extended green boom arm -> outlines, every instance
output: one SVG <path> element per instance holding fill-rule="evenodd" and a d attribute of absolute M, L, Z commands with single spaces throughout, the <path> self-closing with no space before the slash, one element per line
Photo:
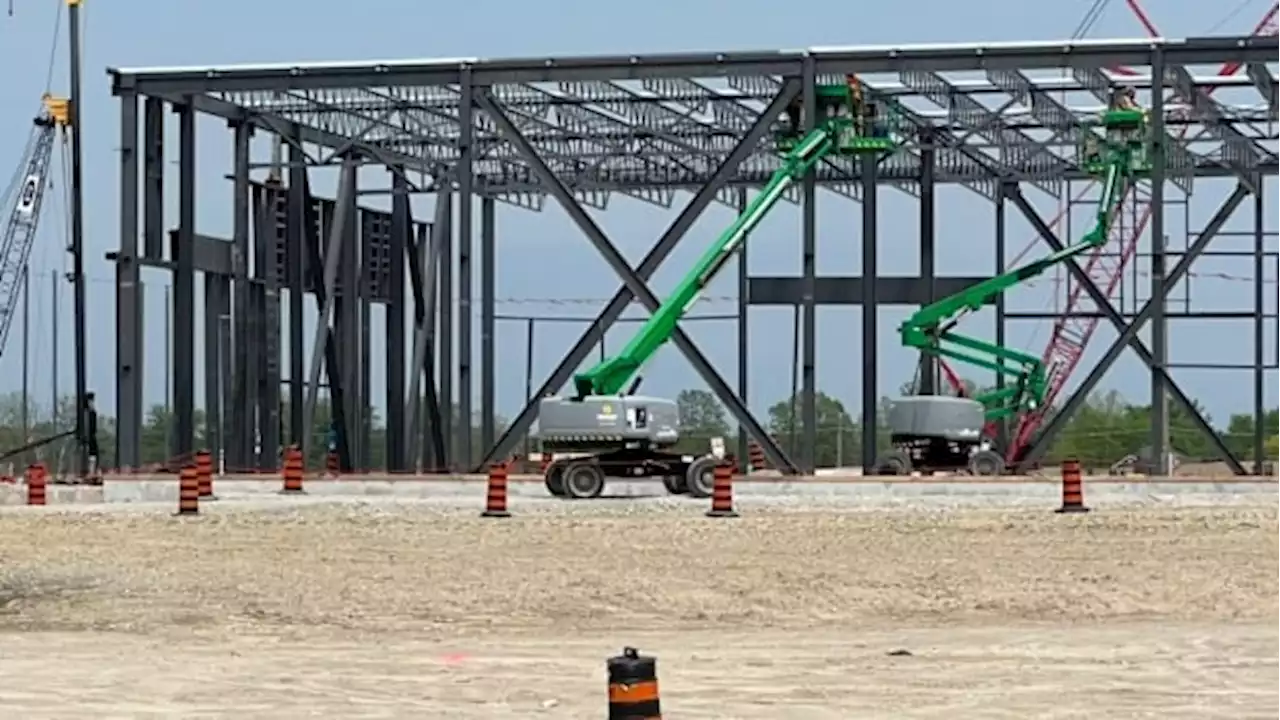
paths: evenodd
<path fill-rule="evenodd" d="M 749 232 L 756 227 L 793 183 L 799 180 L 834 147 L 836 130 L 823 127 L 813 131 L 800 141 L 784 158 L 782 166 L 732 224 L 704 254 L 693 268 L 617 356 L 609 358 L 594 367 L 575 376 L 574 383 L 577 397 L 621 394 L 643 365 L 671 338 L 679 322 L 701 293 L 728 261 Z"/>
<path fill-rule="evenodd" d="M 985 407 L 987 420 L 1003 418 L 1036 408 L 1043 402 L 1047 389 L 1047 379 L 1042 360 L 1029 354 L 951 332 L 956 323 L 965 315 L 980 308 L 995 297 L 1069 259 L 1105 243 L 1116 210 L 1132 178 L 1132 154 L 1125 146 L 1113 150 L 1108 159 L 1095 224 L 1080 242 L 1040 259 L 972 286 L 964 291 L 922 308 L 905 321 L 899 329 L 903 344 L 926 353 L 947 358 L 1015 377 L 1014 386 L 975 397 Z"/>

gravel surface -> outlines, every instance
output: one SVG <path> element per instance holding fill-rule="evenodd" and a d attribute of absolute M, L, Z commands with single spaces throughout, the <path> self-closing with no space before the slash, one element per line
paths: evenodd
<path fill-rule="evenodd" d="M 735 521 L 705 519 L 700 506 L 611 502 L 543 505 L 508 520 L 481 520 L 474 513 L 427 503 L 370 502 L 250 510 L 226 504 L 191 520 L 152 510 L 10 512 L 0 516 L 0 704 L 24 718 L 319 717 L 587 718 L 602 715 L 602 658 L 633 642 L 659 655 L 667 713 L 683 718 L 1072 717 L 1071 711 L 1150 710 L 1164 718 L 1263 717 L 1277 705 L 1277 512 L 1275 506 L 1148 508 L 1063 516 L 1044 511 L 840 511 L 759 507 Z"/>

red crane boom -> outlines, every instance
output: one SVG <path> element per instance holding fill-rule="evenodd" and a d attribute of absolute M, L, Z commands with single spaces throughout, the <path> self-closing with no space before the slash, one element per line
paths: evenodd
<path fill-rule="evenodd" d="M 1100 320 L 1097 315 L 1082 317 L 1076 316 L 1078 306 L 1086 296 L 1084 285 L 1077 283 L 1067 283 L 1067 297 L 1060 316 L 1054 323 L 1050 341 L 1042 360 L 1049 372 L 1048 390 L 1043 404 L 1038 411 L 1020 417 L 1006 452 L 1006 461 L 1013 465 L 1027 449 L 1041 426 L 1046 412 L 1051 408 L 1078 364 Z M 1117 222 L 1111 236 L 1119 243 L 1118 253 L 1110 248 L 1111 242 L 1099 248 L 1084 261 L 1084 271 L 1107 298 L 1111 298 L 1119 287 L 1125 267 L 1135 254 L 1139 242 L 1149 222 L 1153 208 L 1136 186 L 1128 192 L 1116 214 Z M 1268 12 L 1254 30 L 1253 35 L 1275 35 L 1277 15 L 1280 6 L 1277 2 Z M 1137 0 L 1125 0 L 1127 4 L 1150 35 L 1157 38 L 1160 34 Z M 1218 73 L 1223 76 L 1233 75 L 1242 67 L 1239 62 L 1224 64 Z M 1181 139 L 1189 131 L 1185 125 L 1177 137 Z"/>
<path fill-rule="evenodd" d="M 1077 282 L 1068 282 L 1061 314 L 1054 322 L 1050 340 L 1042 359 L 1048 375 L 1047 394 L 1039 410 L 1019 416 L 1006 452 L 1006 462 L 1013 467 L 1029 447 L 1044 420 L 1078 364 L 1100 320 L 1096 315 L 1077 317 L 1078 307 L 1087 296 L 1084 286 Z M 1082 260 L 1083 270 L 1108 299 L 1113 297 L 1121 282 L 1123 271 L 1134 255 L 1151 217 L 1152 207 L 1136 186 L 1128 191 L 1116 213 L 1116 222 L 1111 231 L 1109 240 L 1115 240 L 1097 248 Z M 1267 12 L 1251 34 L 1257 36 L 1276 36 L 1280 6 L 1279 2 Z M 1150 36 L 1159 37 L 1160 33 L 1138 0 L 1126 0 L 1127 5 Z M 964 395 L 965 390 L 958 376 L 948 367 L 943 366 L 945 378 L 958 395 Z M 1243 67 L 1238 61 L 1222 65 L 1220 76 L 1232 76 Z M 1048 224 L 1053 228 L 1062 221 L 1069 210 L 1064 209 Z M 1118 67 L 1112 69 L 1116 74 L 1130 75 L 1135 73 L 1128 68 Z M 1018 256 L 1024 254 L 1039 241 L 1038 235 Z M 1074 200 L 1081 200 L 1089 190 L 1087 186 Z M 987 435 L 995 435 L 995 425 L 988 425 Z M 1184 127 L 1177 136 L 1179 140 L 1187 134 L 1188 128 Z"/>

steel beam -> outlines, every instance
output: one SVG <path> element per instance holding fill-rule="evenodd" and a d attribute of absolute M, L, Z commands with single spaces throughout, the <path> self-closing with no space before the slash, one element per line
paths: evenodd
<path fill-rule="evenodd" d="M 358 63 L 288 63 L 248 67 L 108 68 L 114 94 L 133 90 L 141 94 L 187 94 L 244 90 L 316 89 L 323 88 L 458 85 L 467 71 L 475 84 L 483 86 L 512 83 L 657 78 L 721 77 L 728 75 L 801 75 L 803 58 L 814 56 L 819 74 L 895 72 L 905 68 L 945 71 L 980 71 L 992 68 L 1062 68 L 1077 65 L 1101 67 L 1150 65 L 1154 51 L 1164 51 L 1170 64 L 1187 65 L 1274 61 L 1275 48 L 1273 39 L 1247 36 L 1228 36 L 1184 39 L 1069 40 L 1029 43 L 810 48 L 806 50 L 660 54 L 484 60 L 476 58 Z"/>
<path fill-rule="evenodd" d="M 248 123 L 238 122 L 233 124 L 232 240 L 234 285 L 233 296 L 232 365 L 231 400 L 229 406 L 235 409 L 234 417 L 228 425 L 233 437 L 227 444 L 226 462 L 233 468 L 244 469 L 252 466 L 251 458 L 255 432 L 255 402 L 251 400 L 250 366 L 252 359 L 248 347 L 254 342 L 253 327 L 250 317 L 252 311 L 250 265 L 250 147 L 253 129 Z"/>
<path fill-rule="evenodd" d="M 712 175 L 712 182 L 700 189 L 642 260 L 636 270 L 640 280 L 646 282 L 704 210 L 715 198 L 716 192 L 723 182 L 733 175 L 742 161 L 750 154 L 769 128 L 772 120 L 799 91 L 798 83 L 789 81 L 767 107 L 756 125 L 749 129 Z M 601 313 L 565 356 L 536 394 L 488 451 L 482 462 L 489 463 L 501 458 L 530 427 L 536 418 L 539 398 L 555 393 L 567 382 L 574 369 L 583 361 L 605 332 L 620 316 L 633 297 L 633 289 L 625 286 L 620 288 Z M 796 467 L 781 451 L 773 440 L 767 437 L 757 439 L 776 468 L 795 473 Z"/>
<path fill-rule="evenodd" d="M 1004 193 L 1000 193 L 996 200 L 994 210 L 995 259 L 995 273 L 999 275 L 1007 272 L 1007 231 L 1006 200 Z M 995 342 L 998 347 L 1007 347 L 1007 299 L 1005 293 L 998 293 L 994 299 L 995 323 Z M 997 432 L 998 448 L 1009 448 L 1009 418 L 1001 418 L 997 423 Z M 996 391 L 1003 391 L 1006 386 L 1006 373 L 997 371 L 995 381 Z M 1068 182 L 1067 192 L 1070 197 L 1071 187 Z"/>
<path fill-rule="evenodd" d="M 347 408 L 342 392 L 340 359 L 331 338 L 335 312 L 335 291 L 342 258 L 341 249 L 346 237 L 346 224 L 356 219 L 347 217 L 350 208 L 347 199 L 354 191 L 356 168 L 352 162 L 343 165 L 326 247 L 323 254 L 312 255 L 312 274 L 318 274 L 322 262 L 323 274 L 316 286 L 316 299 L 320 309 L 313 341 L 304 408 L 304 428 L 313 428 L 322 366 L 327 368 L 329 374 L 332 412 L 339 427 L 338 440 L 340 453 L 344 453 L 346 418 L 338 418 Z M 310 433 L 305 433 L 303 449 L 305 457 L 311 441 Z"/>
<path fill-rule="evenodd" d="M 1248 193 L 1245 187 L 1238 185 L 1164 280 L 1162 291 L 1166 296 L 1149 298 L 1132 322 L 1128 324 L 1075 261 L 1067 262 L 1067 268 L 1084 287 L 1096 305 L 1115 326 L 1119 335 L 1078 388 L 1058 412 L 1045 425 L 1022 461 L 1024 465 L 1030 465 L 1044 456 L 1055 436 L 1086 401 L 1089 395 L 1126 346 L 1130 347 L 1153 372 L 1163 376 L 1168 390 L 1196 424 L 1210 439 L 1235 474 L 1244 474 L 1244 470 L 1217 434 L 1195 407 L 1193 402 L 1169 376 L 1166 370 L 1155 365 L 1154 358 L 1137 334 L 1154 313 L 1156 306 L 1165 302 L 1169 290 L 1189 272 L 1191 266 L 1226 222 Z M 1056 251 L 1064 246 L 1015 187 L 1007 185 L 1008 196 L 1045 241 Z"/>
<path fill-rule="evenodd" d="M 137 94 L 120 95 L 121 124 L 120 137 L 120 209 L 119 242 L 116 260 L 116 409 L 117 425 L 115 454 L 117 467 L 135 468 L 140 465 L 140 431 L 143 420 L 144 357 L 141 290 L 139 266 L 137 262 L 139 231 L 139 115 Z M 24 299 L 30 294 L 30 288 L 27 280 Z M 24 334 L 28 328 L 24 321 Z M 28 352 L 24 343 L 23 352 Z"/>
<path fill-rule="evenodd" d="M 918 277 L 880 276 L 872 283 L 865 283 L 863 276 L 816 276 L 812 294 L 816 305 L 862 305 L 870 284 L 874 289 L 874 302 L 879 305 L 923 305 L 931 302 L 930 297 L 943 297 L 961 292 L 990 278 L 982 276 L 949 276 L 929 278 L 922 275 Z M 749 305 L 790 306 L 802 304 L 807 292 L 803 278 L 780 276 L 753 276 L 748 279 L 746 301 Z"/>
<path fill-rule="evenodd" d="M 437 208 L 431 241 L 436 262 L 434 271 L 439 275 L 435 281 L 437 295 L 435 309 L 437 353 L 439 431 L 443 439 L 443 448 L 435 470 L 453 471 L 457 467 L 454 437 L 456 417 L 454 374 L 454 347 L 456 308 L 454 302 L 454 192 L 443 190 L 437 193 Z M 424 279 L 431 276 L 424 273 Z"/>
<path fill-rule="evenodd" d="M 495 439 L 496 411 L 496 325 L 495 318 L 496 306 L 496 264 L 497 256 L 495 222 L 496 204 L 492 198 L 483 198 L 481 202 L 480 244 L 481 262 L 481 380 L 480 384 L 481 424 L 480 445 L 486 449 L 492 445 Z"/>
<path fill-rule="evenodd" d="M 144 135 L 143 142 L 144 154 L 143 243 L 142 258 L 147 259 L 163 259 L 165 234 L 164 212 L 165 160 L 164 145 L 165 107 L 162 99 L 147 97 L 144 103 Z"/>
<path fill-rule="evenodd" d="M 1270 112 L 1274 116 L 1277 110 L 1277 84 L 1277 80 L 1263 63 L 1249 63 L 1246 68 L 1247 75 L 1267 105 Z"/>
<path fill-rule="evenodd" d="M 170 456 L 184 461 L 189 460 L 195 449 L 195 434 L 194 415 L 195 409 L 194 344 L 194 268 L 192 264 L 192 248 L 195 231 L 197 194 L 196 181 L 196 160 L 195 111 L 189 104 L 174 107 L 178 115 L 179 141 L 178 239 L 173 248 L 175 267 L 173 278 L 173 372 L 174 420 L 173 445 Z"/>
<path fill-rule="evenodd" d="M 203 345 L 205 385 L 205 441 L 202 448 L 211 452 L 213 458 L 223 457 L 225 432 L 225 420 L 229 413 L 222 403 L 224 383 L 222 374 L 223 368 L 223 317 L 230 317 L 230 279 L 226 276 L 203 274 L 204 306 L 204 341 Z"/>
<path fill-rule="evenodd" d="M 1257 151 L 1251 142 L 1226 120 L 1212 99 L 1196 86 L 1190 74 L 1184 67 L 1168 64 L 1163 53 L 1157 53 L 1154 62 L 1158 65 L 1163 65 L 1163 76 L 1167 78 L 1180 96 L 1189 103 L 1194 112 L 1202 118 L 1207 132 L 1223 143 L 1221 153 L 1224 162 L 1235 171 L 1239 180 L 1252 190 L 1255 176 L 1253 167 L 1260 159 Z M 1152 133 L 1163 135 L 1163 93 L 1155 93 L 1152 98 Z M 1160 156 L 1155 156 L 1152 163 L 1160 162 Z M 1152 69 L 1154 74 L 1161 76 L 1160 71 Z"/>
<path fill-rule="evenodd" d="M 737 261 L 737 374 L 738 394 L 744 403 L 749 403 L 749 327 L 748 323 L 749 307 L 749 274 L 748 251 L 752 240 L 747 234 L 739 245 Z M 739 471 L 745 474 L 750 471 L 749 444 L 749 437 L 745 427 L 739 426 L 737 448 Z M 740 214 L 749 204 L 748 191 L 744 188 L 736 189 L 737 201 L 737 210 Z M 532 342 L 532 324 L 530 330 L 530 342 Z"/>
<path fill-rule="evenodd" d="M 947 110 L 950 118 L 971 133 L 994 144 L 999 156 L 991 159 L 1013 176 L 1025 176 L 1025 181 L 1051 195 L 1058 195 L 1061 188 L 1061 171 L 1067 164 L 1050 149 L 1046 143 L 1035 140 L 1023 132 L 1009 127 L 998 113 L 972 97 L 959 91 L 953 84 L 937 72 L 924 70 L 905 70 L 898 72 L 901 82 L 935 104 Z"/>
<path fill-rule="evenodd" d="M 437 390 L 437 367 L 441 368 L 441 383 L 448 370 L 443 359 L 436 364 L 437 321 L 442 318 L 439 287 L 444 241 L 449 229 L 449 209 L 451 205 L 451 192 L 443 189 L 437 196 L 434 220 L 427 233 L 421 225 L 414 242 L 410 243 L 408 261 L 410 281 L 414 303 L 414 336 L 405 409 L 404 443 L 408 461 L 416 465 L 419 457 L 419 439 L 426 435 L 429 441 L 423 449 L 422 465 L 429 472 L 442 470 L 447 456 L 445 427 Z"/>
<path fill-rule="evenodd" d="M 277 181 L 263 186 L 255 209 L 258 214 L 255 236 L 255 264 L 259 282 L 255 287 L 257 306 L 253 313 L 255 328 L 253 347 L 258 357 L 254 372 L 256 377 L 257 437 L 257 467 L 265 472 L 279 469 L 281 441 L 281 343 L 280 278 L 276 259 L 282 239 L 279 234 L 281 224 L 287 220 L 286 207 L 280 202 L 284 191 Z"/>
<path fill-rule="evenodd" d="M 875 473 L 877 449 L 877 418 L 878 404 L 879 306 L 876 302 L 878 263 L 878 210 L 876 177 L 878 157 L 874 154 L 864 154 L 861 159 L 861 172 L 863 184 L 862 223 L 862 270 L 863 276 L 861 304 L 862 314 L 862 341 L 861 464 L 864 475 L 870 476 Z"/>
<path fill-rule="evenodd" d="M 360 429 L 364 406 L 360 383 L 361 362 L 360 291 L 361 267 L 360 260 L 359 209 L 356 203 L 358 173 L 353 164 L 350 173 L 350 183 L 345 193 L 339 192 L 335 199 L 333 223 L 341 228 L 342 240 L 336 249 L 339 255 L 337 283 L 332 291 L 335 295 L 334 320 L 331 338 L 336 345 L 338 361 L 336 365 L 329 365 L 329 381 L 332 404 L 337 406 L 341 397 L 342 413 L 333 408 L 333 419 L 340 441 L 338 447 L 339 463 L 343 473 L 365 467 L 363 449 L 360 445 Z M 341 214 L 343 222 L 337 222 Z M 349 172 L 344 165 L 343 173 Z"/>
<path fill-rule="evenodd" d="M 1162 81 L 1152 94 L 1149 116 L 1149 137 L 1147 141 L 1147 156 L 1150 160 L 1150 236 L 1152 240 L 1150 263 L 1150 292 L 1152 298 L 1160 298 L 1154 303 L 1150 319 L 1152 356 L 1150 381 L 1151 463 L 1157 475 L 1169 475 L 1172 470 L 1168 451 L 1170 442 L 1167 377 L 1168 353 L 1168 332 L 1165 284 L 1167 268 L 1167 239 L 1164 219 L 1167 158 L 1165 152 L 1168 145 L 1164 123 L 1165 101 Z M 1153 58 L 1152 72 L 1155 78 L 1167 77 L 1168 70 L 1163 53 L 1156 52 Z M 1123 331 L 1122 319 L 1116 330 Z M 1209 435 L 1216 438 L 1217 434 L 1210 429 Z M 1090 281 L 1086 289 L 1095 287 Z M 1190 408 L 1192 414 L 1197 414 L 1196 409 Z M 1107 302 L 1105 308 L 1113 307 Z"/>
<path fill-rule="evenodd" d="M 1254 461 L 1254 474 L 1263 475 L 1263 464 L 1266 459 L 1264 422 L 1266 397 L 1265 384 L 1266 350 L 1266 299 L 1267 293 L 1265 288 L 1266 252 L 1265 215 L 1266 208 L 1264 178 L 1258 177 L 1255 183 L 1258 191 L 1254 194 L 1253 221 L 1254 246 L 1253 251 L 1253 273 L 1254 307 L 1253 328 L 1254 360 L 1252 369 L 1253 379 L 1253 406 L 1254 424 L 1252 442 L 1252 453 Z"/>
<path fill-rule="evenodd" d="M 474 383 L 472 370 L 474 350 L 472 332 L 473 270 L 470 257 L 474 246 L 473 220 L 475 141 L 475 87 L 472 82 L 469 69 L 464 67 L 460 86 L 458 150 L 459 157 L 456 169 L 458 225 L 457 245 L 458 261 L 458 359 L 457 422 L 454 457 L 459 459 L 462 467 L 471 468 L 473 461 L 473 407 Z"/>
<path fill-rule="evenodd" d="M 798 307 L 800 326 L 797 330 L 801 337 L 800 360 L 800 396 L 799 401 L 802 439 L 799 453 L 800 471 L 811 476 L 816 466 L 817 434 L 818 430 L 816 372 L 817 343 L 815 289 L 816 282 L 817 214 L 817 188 L 815 171 L 811 166 L 801 181 L 801 301 Z M 817 74 L 814 60 L 806 59 L 801 77 L 804 130 L 807 135 L 817 128 L 818 118 L 816 95 Z M 790 450 L 796 451 L 793 443 Z M 794 413 L 791 422 L 794 427 Z"/>
<path fill-rule="evenodd" d="M 386 424 L 385 441 L 386 469 L 391 472 L 404 472 L 410 469 L 405 435 L 401 429 L 406 427 L 406 344 L 405 289 L 406 255 L 412 243 L 410 236 L 414 226 L 408 186 L 402 169 L 390 173 L 393 192 L 389 245 L 389 263 L 390 283 L 385 318 L 386 366 Z M 414 365 L 415 373 L 420 375 L 420 366 Z"/>
<path fill-rule="evenodd" d="M 306 375 L 303 319 L 307 272 L 305 247 L 315 242 L 313 236 L 316 232 L 311 210 L 313 202 L 309 192 L 308 171 L 301 150 L 297 144 L 290 144 L 287 195 L 287 219 L 285 231 L 285 282 L 289 297 L 288 340 L 289 354 L 289 411 L 290 443 L 301 447 L 306 443 L 305 436 L 311 433 L 312 428 L 304 424 L 304 405 L 306 389 L 302 380 Z"/>
<path fill-rule="evenodd" d="M 936 150 L 931 132 L 921 136 L 921 161 L 922 172 L 920 182 L 919 213 L 919 270 L 925 293 L 920 306 L 932 304 L 936 299 L 936 232 L 935 228 L 936 210 L 934 167 Z M 919 394 L 929 396 L 938 394 L 938 359 L 931 353 L 921 353 L 919 361 L 919 384 L 915 391 Z M 868 275 L 865 267 L 862 275 Z"/>

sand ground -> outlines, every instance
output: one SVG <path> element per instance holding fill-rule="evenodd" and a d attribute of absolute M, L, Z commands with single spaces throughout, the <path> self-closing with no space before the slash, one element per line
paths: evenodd
<path fill-rule="evenodd" d="M 191 521 L 155 511 L 12 512 L 0 516 L 0 704 L 5 716 L 28 720 L 134 718 L 598 718 L 604 716 L 604 659 L 629 644 L 658 656 L 664 708 L 670 718 L 764 719 L 939 718 L 1275 718 L 1277 709 L 1277 507 L 1148 508 L 1063 517 L 1041 511 L 786 511 L 758 508 L 734 522 L 706 520 L 699 509 L 584 503 L 496 522 L 479 520 L 471 510 L 372 502 L 248 511 L 225 504 Z"/>

